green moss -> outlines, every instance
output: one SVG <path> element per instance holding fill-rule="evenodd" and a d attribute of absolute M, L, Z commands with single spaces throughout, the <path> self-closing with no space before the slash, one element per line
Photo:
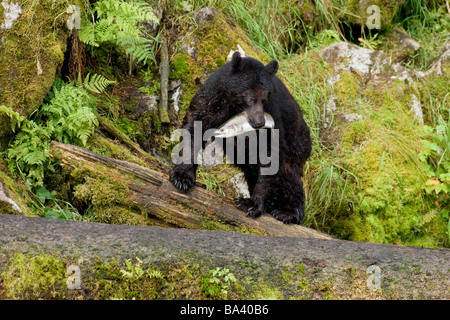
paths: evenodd
<path fill-rule="evenodd" d="M 32 200 L 28 187 L 25 185 L 24 181 L 17 178 L 13 178 L 8 172 L 9 172 L 7 165 L 0 157 L 0 182 L 3 183 L 3 186 L 9 197 L 14 200 L 21 210 L 23 215 L 28 216 L 35 216 L 35 214 L 31 211 L 30 207 Z M 11 205 L 6 203 L 0 202 L 0 213 L 7 214 L 18 214 L 18 212 L 13 209 Z"/>
<path fill-rule="evenodd" d="M 144 213 L 137 208 L 131 209 L 126 208 L 116 204 L 108 206 L 95 206 L 90 210 L 85 213 L 85 215 L 89 221 L 102 223 L 113 224 L 140 225 L 148 225 L 146 226 L 158 225 L 153 222 L 147 219 L 146 220 L 145 211 Z"/>
<path fill-rule="evenodd" d="M 40 1 L 27 1 L 22 6 L 22 13 L 10 30 L 3 30 L 0 54 L 0 81 L 2 88 L 0 92 L 0 100 L 2 104 L 13 108 L 22 115 L 27 116 L 39 107 L 52 85 L 56 72 L 62 64 L 66 47 L 66 42 L 69 32 L 65 24 L 68 14 L 60 14 L 65 11 L 66 4 L 62 2 L 56 3 L 51 0 L 44 0 Z M 0 136 L 8 135 L 10 131 L 9 120 L 2 118 L 0 120 Z M 76 4 L 84 8 L 84 3 L 77 1 Z M 37 73 L 42 69 L 42 74 Z"/>
<path fill-rule="evenodd" d="M 356 100 L 360 98 L 360 85 L 359 81 L 357 77 L 354 73 L 344 71 L 340 75 L 339 81 L 335 84 L 334 89 L 336 97 L 336 102 L 338 106 L 345 110 L 352 106 L 356 101 Z"/>
<path fill-rule="evenodd" d="M 163 288 L 165 275 L 156 267 L 148 266 L 144 267 L 139 259 L 135 263 L 130 260 L 125 260 L 125 266 L 122 266 L 117 260 L 113 259 L 112 261 L 102 264 L 97 263 L 95 267 L 97 271 L 98 284 L 97 293 L 99 298 L 104 299 L 157 299 Z"/>
<path fill-rule="evenodd" d="M 173 79 L 185 79 L 189 77 L 190 71 L 189 65 L 187 61 L 187 56 L 182 54 L 178 54 L 172 59 L 171 68 L 172 72 L 170 74 L 170 78 Z"/>
<path fill-rule="evenodd" d="M 285 297 L 277 287 L 269 285 L 265 283 L 262 283 L 255 286 L 252 291 L 251 298 L 251 299 L 260 300 L 283 300 Z"/>
<path fill-rule="evenodd" d="M 45 254 L 34 255 L 14 254 L 1 269 L 0 279 L 2 286 L 0 299 L 133 299 L 139 300 L 148 299 L 239 299 L 373 299 L 377 298 L 390 299 L 426 297 L 427 293 L 433 292 L 432 296 L 436 297 L 435 289 L 422 278 L 426 275 L 417 266 L 406 264 L 391 265 L 388 270 L 383 269 L 382 289 L 374 291 L 367 288 L 367 279 L 366 266 L 333 266 L 332 274 L 328 273 L 328 268 L 321 268 L 323 262 L 308 260 L 298 266 L 280 266 L 268 260 L 263 265 L 244 262 L 217 266 L 207 258 L 199 259 L 197 255 L 187 252 L 185 257 L 175 259 L 162 259 L 156 262 L 147 262 L 145 257 L 129 259 L 119 258 L 98 259 L 94 257 L 81 260 L 76 257 L 70 257 L 82 270 L 82 290 L 68 290 L 66 270 L 68 258 Z M 448 280 L 446 274 L 433 275 L 434 280 L 443 283 Z M 410 283 L 416 284 L 412 291 Z M 426 283 L 423 287 L 416 285 Z M 390 272 L 396 273 L 394 278 Z"/>
<path fill-rule="evenodd" d="M 97 171 L 92 171 L 86 168 L 79 168 L 76 170 L 72 171 L 71 175 L 73 179 L 73 192 L 72 196 L 75 203 L 82 203 L 88 208 L 84 213 L 85 219 L 92 221 L 103 223 L 137 225 L 154 225 L 153 221 L 148 219 L 145 208 L 140 208 L 134 205 L 128 198 L 128 187 L 120 182 L 120 178 L 107 178 L 103 176 Z"/>
<path fill-rule="evenodd" d="M 179 113 L 179 119 L 183 118 L 191 100 L 195 93 L 206 78 L 215 70 L 226 62 L 230 49 L 237 50 L 238 43 L 243 49 L 247 55 L 258 59 L 267 62 L 271 59 L 265 54 L 256 50 L 247 36 L 239 27 L 229 22 L 227 18 L 224 14 L 217 12 L 213 18 L 194 26 L 192 24 L 192 17 L 185 17 L 180 23 L 180 33 L 186 33 L 186 37 L 180 37 L 182 40 L 179 46 L 186 49 L 176 53 L 171 60 L 170 71 L 170 75 L 171 79 L 183 79 L 182 89 L 184 91 L 181 102 L 181 109 Z M 192 56 L 187 53 L 187 48 L 195 48 L 195 52 Z"/>
<path fill-rule="evenodd" d="M 96 153 L 116 159 L 123 160 L 143 166 L 147 166 L 146 162 L 134 155 L 130 150 L 119 143 L 103 137 L 95 133 L 88 141 L 87 148 Z"/>
<path fill-rule="evenodd" d="M 86 181 L 82 184 L 75 187 L 74 193 L 74 197 L 78 200 L 90 203 L 95 206 L 104 206 L 109 205 L 115 203 L 123 203 L 127 196 L 127 190 L 128 188 L 124 185 L 119 184 L 116 180 L 111 179 L 103 178 L 94 179 L 89 177 L 85 177 Z"/>
<path fill-rule="evenodd" d="M 56 259 L 49 255 L 43 254 L 35 256 L 18 254 L 10 260 L 7 268 L 0 276 L 3 286 L 3 293 L 5 299 L 64 299 L 67 293 L 66 280 L 66 263 Z"/>
<path fill-rule="evenodd" d="M 423 188 L 426 181 L 425 166 L 417 159 L 422 147 L 418 140 L 421 133 L 420 125 L 415 121 L 409 109 L 412 90 L 401 81 L 393 81 L 366 88 L 363 94 L 363 103 L 348 110 L 362 114 L 363 120 L 340 124 L 341 138 L 340 150 L 344 168 L 353 173 L 356 179 L 352 188 L 357 196 L 357 204 L 354 208 L 354 213 L 349 217 L 342 217 L 333 229 L 338 236 L 351 240 L 410 245 L 415 243 L 426 234 L 433 232 L 434 241 L 421 241 L 422 244 L 433 247 L 446 245 L 445 235 L 424 221 L 424 217 L 431 212 L 431 203 L 424 193 Z"/>
<path fill-rule="evenodd" d="M 338 16 L 340 21 L 343 22 L 365 26 L 369 17 L 374 14 L 371 12 L 367 13 L 367 8 L 371 5 L 375 5 L 379 7 L 380 11 L 380 15 L 381 29 L 384 30 L 390 27 L 392 22 L 395 18 L 399 11 L 401 6 L 401 2 L 397 1 L 374 0 L 368 1 L 349 0 L 341 1 L 341 6 L 338 10 Z"/>
<path fill-rule="evenodd" d="M 305 168 L 305 186 L 307 198 L 305 225 L 315 227 L 340 238 L 361 241 L 410 245 L 420 244 L 429 247 L 449 246 L 446 231 L 447 221 L 439 214 L 435 213 L 433 198 L 425 193 L 424 188 L 426 181 L 425 166 L 417 157 L 422 150 L 420 141 L 423 130 L 410 108 L 413 94 L 422 101 L 422 107 L 434 95 L 441 98 L 435 100 L 435 106 L 441 105 L 449 85 L 444 81 L 427 83 L 426 87 L 418 86 L 418 90 L 400 80 L 380 77 L 377 81 L 368 81 L 355 73 L 341 72 L 332 88 L 327 83 L 331 73 L 312 53 L 307 56 L 296 56 L 281 62 L 279 74 L 301 106 L 306 120 L 310 127 L 313 140 L 313 153 Z M 336 111 L 318 110 L 318 106 L 325 106 L 332 95 L 336 104 Z M 361 118 L 346 123 L 344 116 L 351 113 L 359 114 Z M 425 111 L 425 117 L 436 115 L 436 111 Z M 447 110 L 441 106 L 437 110 Z"/>

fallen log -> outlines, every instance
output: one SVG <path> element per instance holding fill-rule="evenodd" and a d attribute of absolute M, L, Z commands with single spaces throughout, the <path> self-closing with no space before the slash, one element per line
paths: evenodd
<path fill-rule="evenodd" d="M 246 217 L 244 213 L 236 207 L 231 200 L 207 190 L 199 186 L 195 186 L 187 193 L 180 191 L 169 182 L 167 174 L 132 163 L 107 157 L 77 146 L 65 144 L 54 141 L 51 144 L 51 153 L 54 158 L 58 159 L 66 166 L 77 168 L 85 166 L 93 167 L 101 174 L 109 178 L 116 179 L 127 186 L 127 196 L 131 202 L 142 208 L 150 215 L 172 226 L 195 229 L 204 229 L 208 221 L 216 221 L 231 228 L 229 230 L 277 236 L 287 236 L 301 238 L 312 238 L 331 239 L 332 237 L 321 232 L 299 225 L 286 225 L 269 215 L 264 215 L 256 219 Z M 113 175 L 113 171 L 121 172 Z"/>

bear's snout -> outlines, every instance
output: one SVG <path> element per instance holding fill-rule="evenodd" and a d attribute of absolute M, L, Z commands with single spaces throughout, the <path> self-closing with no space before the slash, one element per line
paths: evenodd
<path fill-rule="evenodd" d="M 265 120 L 264 113 L 260 112 L 262 113 L 255 114 L 251 114 L 247 113 L 247 117 L 250 124 L 254 129 L 258 129 L 264 127 L 265 123 Z"/>

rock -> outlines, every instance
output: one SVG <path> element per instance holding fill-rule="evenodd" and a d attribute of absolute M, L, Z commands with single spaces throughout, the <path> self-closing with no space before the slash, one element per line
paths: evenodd
<path fill-rule="evenodd" d="M 392 63 L 397 63 L 402 61 L 413 55 L 421 48 L 420 44 L 416 41 L 404 31 L 396 27 L 394 27 L 391 33 L 386 36 L 387 46 L 391 54 L 389 57 Z"/>
<path fill-rule="evenodd" d="M 182 82 L 181 79 L 178 79 L 169 83 L 169 92 L 171 95 L 171 101 L 172 107 L 177 114 L 179 114 L 178 113 L 180 109 L 180 102 L 183 91 L 181 87 Z"/>
<path fill-rule="evenodd" d="M 347 122 L 351 122 L 356 121 L 362 119 L 362 115 L 361 115 L 357 113 L 349 113 L 351 114 L 346 114 L 341 116 L 343 120 L 343 121 Z"/>
<path fill-rule="evenodd" d="M 429 68 L 425 73 L 426 76 L 435 76 L 450 75 L 450 43 L 447 43 L 441 50 L 438 56 L 431 64 Z"/>
<path fill-rule="evenodd" d="M 377 74 L 391 72 L 392 68 L 383 52 L 379 51 L 374 51 L 356 46 L 356 45 L 344 42 L 337 42 L 321 50 L 321 54 L 325 62 L 332 66 L 337 78 L 335 79 L 331 79 L 332 83 L 339 79 L 339 73 L 342 71 L 352 72 L 362 77 L 367 81 L 372 76 Z"/>
<path fill-rule="evenodd" d="M 217 15 L 217 11 L 215 8 L 211 7 L 208 7 L 200 9 L 192 14 L 197 24 L 204 24 L 208 21 L 210 21 L 214 20 L 216 15 Z"/>
<path fill-rule="evenodd" d="M 199 10 L 186 17 L 186 22 L 179 25 L 183 28 L 177 31 L 177 42 L 181 50 L 177 50 L 173 44 L 169 51 L 176 52 L 171 61 L 170 80 L 177 80 L 181 79 L 182 83 L 180 87 L 182 91 L 181 95 L 174 90 L 175 97 L 179 99 L 179 119 L 181 121 L 188 106 L 193 96 L 203 82 L 212 72 L 225 63 L 230 52 L 240 48 L 249 56 L 263 61 L 267 63 L 271 60 L 267 55 L 258 51 L 244 32 L 232 21 L 222 13 L 211 7 L 207 7 Z"/>
<path fill-rule="evenodd" d="M 395 18 L 401 7 L 405 2 L 405 0 L 386 1 L 382 0 L 348 0 L 343 2 L 340 8 L 336 9 L 340 21 L 346 23 L 353 25 L 357 25 L 371 29 L 383 30 L 387 28 Z"/>
<path fill-rule="evenodd" d="M 236 278 L 236 284 L 226 289 L 234 299 L 267 299 L 274 296 L 281 300 L 320 299 L 448 299 L 448 290 L 450 250 L 361 243 L 340 240 L 306 239 L 249 235 L 219 230 L 214 231 L 107 224 L 24 217 L 0 214 L 0 270 L 2 277 L 2 289 L 0 298 L 7 299 L 29 297 L 35 299 L 126 299 L 180 299 L 185 306 L 190 300 L 206 298 L 201 289 L 203 279 L 219 266 L 228 269 Z M 65 271 L 71 265 L 80 267 L 81 290 L 67 290 L 66 285 L 49 285 L 40 279 L 52 277 L 55 283 L 69 283 Z M 370 273 L 369 267 L 378 266 L 380 288 L 372 288 L 370 280 L 375 280 L 376 273 Z M 180 308 L 172 308 L 166 310 L 166 317 L 180 318 Z M 150 271 L 156 271 L 160 274 L 160 278 L 150 276 Z M 125 270 L 133 272 L 133 276 L 125 276 Z M 62 272 L 51 272 L 61 265 Z M 46 259 L 50 263 L 32 263 Z M 268 304 L 271 311 L 277 304 Z M 135 298 L 136 290 L 140 294 Z M 219 276 L 213 279 L 223 279 Z"/>
<path fill-rule="evenodd" d="M 66 26 L 66 20 L 70 17 L 66 12 L 67 3 L 58 1 L 47 0 L 37 1 L 26 1 L 21 6 L 19 2 L 3 0 L 0 9 L 0 33 L 1 44 L 0 55 L 0 103 L 10 108 L 24 116 L 27 116 L 38 108 L 51 88 L 56 74 L 63 63 L 66 44 L 70 31 Z M 5 147 L 11 133 L 11 127 L 9 119 L 6 115 L 0 113 L 0 151 Z M 84 1 L 78 0 L 73 3 L 84 9 Z"/>
<path fill-rule="evenodd" d="M 333 73 L 328 82 L 332 85 L 336 84 L 341 78 L 343 73 L 350 73 L 354 75 L 353 77 L 359 84 L 353 87 L 353 91 L 361 91 L 369 82 L 383 84 L 397 78 L 406 84 L 402 87 L 407 91 L 417 91 L 413 78 L 422 76 L 421 74 L 410 71 L 398 64 L 392 66 L 383 51 L 375 51 L 344 42 L 339 42 L 322 49 L 321 54 L 325 62 L 329 64 L 333 69 Z M 421 123 L 423 123 L 423 117 L 420 102 L 415 94 L 407 93 L 410 95 L 409 104 L 415 118 Z M 331 96 L 328 102 L 328 108 L 332 110 L 336 109 L 335 102 L 335 97 Z"/>
<path fill-rule="evenodd" d="M 20 4 L 18 3 L 12 3 L 14 2 L 9 3 L 9 1 L 3 0 L 1 4 L 4 8 L 4 21 L 0 26 L 1 29 L 11 29 L 13 24 L 19 17 L 22 13 L 22 8 Z"/>
<path fill-rule="evenodd" d="M 0 211 L 10 214 L 30 216 L 36 215 L 29 209 L 32 202 L 34 205 L 34 200 L 31 200 L 29 187 L 25 185 L 24 180 L 14 178 L 9 172 L 6 161 L 0 159 Z"/>
<path fill-rule="evenodd" d="M 319 133 L 324 150 L 331 150 L 330 158 L 331 164 L 325 165 L 327 156 L 323 157 L 316 168 L 314 163 L 310 163 L 310 169 L 316 176 L 329 175 L 329 168 L 336 163 L 341 171 L 331 179 L 336 179 L 330 187 L 330 195 L 335 190 L 338 198 L 330 200 L 331 203 L 345 203 L 349 206 L 331 205 L 326 214 L 337 218 L 334 223 L 330 221 L 330 233 L 337 237 L 357 241 L 367 241 L 413 245 L 436 246 L 448 245 L 448 238 L 446 234 L 446 223 L 428 208 L 433 208 L 433 203 L 422 191 L 427 180 L 426 173 L 426 164 L 418 160 L 419 155 L 423 150 L 421 142 L 423 118 L 420 89 L 423 84 L 416 78 L 423 78 L 424 74 L 409 70 L 399 64 L 391 64 L 383 52 L 369 50 L 345 43 L 335 43 L 323 49 L 320 54 L 328 67 L 329 73 L 324 72 L 318 63 L 310 73 L 314 78 L 314 83 L 327 83 L 330 91 L 323 100 L 327 122 Z M 318 186 L 310 185 L 308 190 L 314 190 Z M 425 220 L 424 216 L 434 217 L 430 220 Z M 336 187 L 341 183 L 345 188 Z M 315 181 L 308 177 L 306 181 Z M 443 52 L 442 61 L 446 57 Z M 417 211 L 417 207 L 425 209 Z M 284 73 L 288 70 L 281 68 Z"/>
<path fill-rule="evenodd" d="M 14 211 L 15 211 L 19 214 L 22 214 L 23 212 L 14 200 L 8 196 L 4 187 L 4 185 L 0 180 L 0 202 L 2 202 L 7 205 L 10 205 Z"/>

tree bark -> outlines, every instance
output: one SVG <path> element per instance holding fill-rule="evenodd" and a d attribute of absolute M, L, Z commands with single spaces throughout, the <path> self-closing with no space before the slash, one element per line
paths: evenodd
<path fill-rule="evenodd" d="M 50 144 L 52 156 L 71 166 L 80 167 L 87 163 L 94 167 L 103 166 L 102 170 L 97 170 L 105 175 L 109 170 L 112 174 L 107 174 L 108 178 L 114 177 L 113 170 L 117 170 L 126 174 L 119 175 L 121 182 L 127 185 L 130 199 L 134 203 L 146 209 L 152 215 L 174 226 L 194 229 L 201 228 L 206 218 L 216 220 L 237 230 L 242 229 L 255 233 L 277 236 L 287 236 L 301 238 L 312 238 L 331 239 L 332 237 L 321 232 L 299 225 L 290 225 L 284 224 L 269 215 L 264 215 L 256 219 L 248 217 L 239 209 L 235 205 L 230 199 L 223 197 L 196 185 L 187 193 L 180 191 L 169 182 L 167 174 L 132 163 L 103 156 L 80 147 L 61 143 L 54 141 Z"/>
<path fill-rule="evenodd" d="M 159 112 L 161 123 L 169 123 L 170 121 L 168 111 L 168 96 L 169 74 L 169 56 L 167 42 L 166 38 L 162 35 L 161 42 L 162 40 L 161 47 L 161 61 L 160 66 L 161 86 L 160 84 L 161 89 L 161 93 L 160 108 Z"/>

